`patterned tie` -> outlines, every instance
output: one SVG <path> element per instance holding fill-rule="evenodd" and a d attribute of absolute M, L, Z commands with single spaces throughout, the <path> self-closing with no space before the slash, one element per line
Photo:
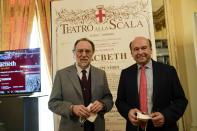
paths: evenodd
<path fill-rule="evenodd" d="M 86 70 L 82 70 L 82 75 L 81 84 L 82 90 L 84 101 L 85 106 L 88 106 L 90 102 L 91 96 L 91 94 L 89 93 L 91 93 L 89 88 L 88 87 L 88 82 L 86 74 L 88 72 Z"/>
<path fill-rule="evenodd" d="M 88 83 L 87 76 L 86 75 L 87 71 L 86 70 L 82 70 L 82 80 L 81 78 L 83 88 L 85 89 Z"/>
<path fill-rule="evenodd" d="M 140 88 L 139 86 L 140 90 L 140 94 L 139 92 L 140 96 L 140 108 L 141 112 L 146 113 L 148 113 L 147 102 L 147 83 L 145 71 L 146 67 L 145 66 L 141 66 L 141 70 L 140 81 Z M 141 128 L 144 129 L 145 129 L 146 123 L 147 122 L 142 122 L 141 124 Z"/>

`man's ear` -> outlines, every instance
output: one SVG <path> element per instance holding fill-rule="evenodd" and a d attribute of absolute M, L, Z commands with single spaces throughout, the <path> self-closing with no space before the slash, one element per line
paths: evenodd
<path fill-rule="evenodd" d="M 76 54 L 73 50 L 73 59 L 76 59 Z"/>

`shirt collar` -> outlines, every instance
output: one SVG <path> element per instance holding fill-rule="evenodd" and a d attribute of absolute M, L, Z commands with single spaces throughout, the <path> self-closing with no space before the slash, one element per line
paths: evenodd
<path fill-rule="evenodd" d="M 152 60 L 151 60 L 144 66 L 147 68 L 151 69 L 152 67 Z M 137 64 L 139 70 L 141 67 L 141 65 L 139 64 Z"/>
<path fill-rule="evenodd" d="M 76 63 L 75 66 L 76 64 L 77 73 L 80 74 L 83 69 L 80 68 L 82 67 L 79 67 Z M 90 70 L 90 65 L 85 69 L 87 72 L 88 75 Z"/>

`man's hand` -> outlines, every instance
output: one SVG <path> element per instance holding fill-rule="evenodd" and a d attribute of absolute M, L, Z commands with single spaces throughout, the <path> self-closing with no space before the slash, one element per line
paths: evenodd
<path fill-rule="evenodd" d="M 139 124 L 139 120 L 137 118 L 137 112 L 140 112 L 140 109 L 139 111 L 136 107 L 135 109 L 131 109 L 128 114 L 128 117 L 131 123 L 135 126 L 137 126 Z"/>
<path fill-rule="evenodd" d="M 90 106 L 90 111 L 93 113 L 97 113 L 103 109 L 104 105 L 103 103 L 97 100 L 93 102 L 91 108 Z"/>
<path fill-rule="evenodd" d="M 87 109 L 88 108 L 83 105 L 73 105 L 72 110 L 72 111 L 76 116 L 84 118 L 88 118 L 90 115 L 90 111 Z"/>
<path fill-rule="evenodd" d="M 162 127 L 165 121 L 165 119 L 163 115 L 164 114 L 162 114 L 159 112 L 155 112 L 151 114 L 152 118 L 153 125 L 156 127 Z"/>

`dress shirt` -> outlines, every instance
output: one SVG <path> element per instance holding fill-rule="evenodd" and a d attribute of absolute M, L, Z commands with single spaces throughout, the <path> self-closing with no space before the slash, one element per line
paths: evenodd
<path fill-rule="evenodd" d="M 82 72 L 83 68 L 82 70 L 76 63 L 77 73 L 80 79 L 82 79 Z M 86 71 L 86 75 L 88 81 L 88 78 L 90 70 L 90 66 L 89 66 L 85 69 Z"/>
<path fill-rule="evenodd" d="M 153 71 L 152 66 L 152 62 L 151 60 L 144 66 L 146 67 L 145 74 L 146 72 L 147 84 L 147 99 L 148 113 L 150 114 L 152 110 L 153 104 L 152 97 L 153 99 Z M 140 70 L 141 66 L 139 64 L 138 67 L 138 91 L 139 93 L 140 78 Z"/>

